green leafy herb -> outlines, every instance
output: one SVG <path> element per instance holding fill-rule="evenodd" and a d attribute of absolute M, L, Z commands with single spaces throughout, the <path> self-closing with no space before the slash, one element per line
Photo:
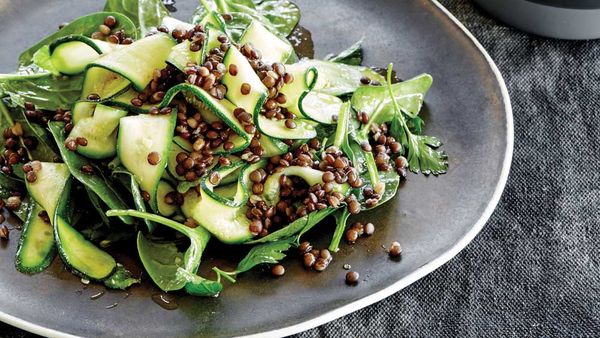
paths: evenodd
<path fill-rule="evenodd" d="M 430 136 L 416 135 L 411 132 L 408 126 L 394 92 L 391 83 L 391 73 L 393 67 L 391 63 L 388 68 L 387 85 L 389 96 L 391 99 L 395 112 L 393 119 L 391 131 L 393 136 L 398 139 L 406 150 L 409 169 L 414 172 L 422 172 L 425 174 L 439 175 L 447 172 L 448 164 L 448 156 L 443 152 L 435 149 L 441 146 L 441 142 L 437 138 Z"/>
<path fill-rule="evenodd" d="M 31 155 L 31 158 L 37 160 L 44 162 L 53 162 L 57 156 L 53 140 L 45 128 L 38 124 L 31 123 L 30 121 L 25 118 L 24 113 L 23 116 L 15 121 L 20 123 L 24 131 L 24 134 L 27 136 L 35 137 L 38 142 L 37 146 L 33 149 L 28 149 Z"/>
<path fill-rule="evenodd" d="M 333 208 L 326 208 L 321 210 L 309 213 L 307 216 L 307 220 L 305 225 L 300 232 L 296 235 L 295 240 L 296 244 L 299 244 L 301 236 L 303 235 L 328 216 L 333 213 L 337 209 Z"/>
<path fill-rule="evenodd" d="M 66 139 L 64 131 L 64 122 L 49 122 L 48 124 L 50 131 L 54 138 L 64 161 L 72 175 L 80 182 L 96 194 L 109 208 L 120 209 L 126 209 L 127 205 L 124 201 L 110 186 L 102 177 L 96 174 L 85 174 L 81 171 L 81 167 L 90 164 L 88 160 L 74 152 L 67 150 L 64 144 Z M 133 224 L 133 219 L 130 217 L 119 217 L 125 224 Z"/>
<path fill-rule="evenodd" d="M 362 63 L 363 57 L 362 40 L 359 40 L 354 44 L 347 49 L 337 54 L 330 54 L 325 56 L 324 60 L 332 62 L 341 63 L 349 65 L 360 66 Z"/>
<path fill-rule="evenodd" d="M 107 0 L 103 11 L 117 12 L 128 17 L 135 25 L 140 36 L 144 36 L 151 31 L 152 28 L 160 25 L 164 17 L 169 16 L 169 12 L 166 8 L 161 0 Z"/>
<path fill-rule="evenodd" d="M 134 284 L 141 282 L 140 279 L 134 278 L 130 272 L 124 268 L 121 264 L 117 264 L 117 268 L 113 274 L 109 278 L 104 281 L 104 285 L 109 288 L 114 289 L 119 289 L 123 290 L 126 289 Z"/>

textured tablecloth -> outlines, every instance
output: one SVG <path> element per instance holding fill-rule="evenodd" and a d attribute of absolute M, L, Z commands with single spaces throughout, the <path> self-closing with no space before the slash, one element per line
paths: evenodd
<path fill-rule="evenodd" d="M 509 28 L 486 15 L 466 0 L 441 0 L 443 4 L 465 24 L 484 46 L 498 65 L 507 83 L 514 109 L 515 129 L 515 149 L 512 170 L 501 202 L 486 226 L 473 242 L 455 258 L 431 274 L 387 299 L 318 328 L 302 333 L 297 337 L 508 337 L 600 337 L 600 46 L 600 41 L 570 42 L 540 38 Z M 0 337 L 29 337 L 25 332 L 0 323 Z"/>

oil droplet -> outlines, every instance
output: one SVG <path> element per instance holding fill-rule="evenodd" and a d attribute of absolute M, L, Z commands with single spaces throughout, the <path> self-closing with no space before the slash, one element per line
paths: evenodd
<path fill-rule="evenodd" d="M 106 309 L 110 309 L 115 307 L 119 304 L 118 303 L 114 303 L 105 307 Z"/>
<path fill-rule="evenodd" d="M 166 294 L 155 294 L 152 296 L 152 300 L 157 304 L 163 308 L 167 310 L 174 310 L 178 308 L 178 305 L 175 300 L 170 296 Z"/>
<path fill-rule="evenodd" d="M 349 264 L 344 264 L 343 267 L 343 269 L 348 270 L 352 269 L 351 268 L 351 265 Z"/>

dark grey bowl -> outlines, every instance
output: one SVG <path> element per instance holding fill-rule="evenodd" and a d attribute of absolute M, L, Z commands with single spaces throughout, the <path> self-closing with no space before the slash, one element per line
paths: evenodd
<path fill-rule="evenodd" d="M 89 299 L 103 287 L 94 284 L 83 290 L 79 280 L 64 269 L 58 258 L 45 273 L 32 276 L 20 274 L 14 269 L 14 256 L 19 232 L 13 231 L 9 242 L 0 246 L 0 320 L 45 336 L 63 336 L 67 334 L 90 337 L 167 337 L 260 335 L 265 336 L 287 335 L 319 325 L 382 299 L 426 275 L 453 257 L 475 237 L 491 214 L 502 193 L 510 167 L 513 143 L 512 115 L 507 92 L 497 68 L 484 50 L 458 22 L 434 1 L 426 0 L 332 1 L 297 0 L 303 12 L 301 23 L 311 31 L 318 57 L 340 50 L 364 38 L 366 55 L 365 64 L 385 67 L 390 62 L 394 62 L 400 78 L 408 78 L 425 71 L 433 74 L 434 84 L 426 100 L 425 118 L 427 122 L 425 133 L 440 136 L 450 157 L 450 173 L 439 178 L 410 175 L 395 199 L 384 206 L 356 219 L 374 221 L 377 228 L 374 235 L 351 246 L 344 244 L 327 270 L 323 274 L 304 270 L 294 253 L 284 262 L 287 272 L 283 278 L 275 279 L 265 272 L 253 271 L 241 276 L 235 285 L 227 285 L 219 298 L 197 298 L 175 293 L 180 308 L 173 311 L 164 310 L 152 302 L 151 295 L 159 291 L 147 280 L 127 293 L 110 291 L 97 301 Z M 3 30 L 0 40 L 0 71 L 13 70 L 18 52 L 56 28 L 56 24 L 99 9 L 102 1 L 82 0 L 0 0 L 0 20 Z M 230 269 L 236 262 L 213 248 L 204 261 L 204 272 L 214 264 Z M 381 246 L 399 240 L 404 248 L 402 261 L 391 261 Z M 361 273 L 362 279 L 354 288 L 344 285 L 345 262 Z M 330 222 L 311 235 L 318 247 L 325 247 L 333 228 Z M 198 0 L 177 0 L 177 16 L 187 18 Z M 105 309 L 112 303 L 119 303 L 115 308 Z"/>
<path fill-rule="evenodd" d="M 596 0 L 473 0 L 487 11 L 506 23 L 528 32 L 543 36 L 564 39 L 595 39 L 600 38 L 600 1 Z"/>

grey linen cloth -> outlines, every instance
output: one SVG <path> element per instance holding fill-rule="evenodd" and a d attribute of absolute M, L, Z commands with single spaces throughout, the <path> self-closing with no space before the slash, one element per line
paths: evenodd
<path fill-rule="evenodd" d="M 594 337 L 600 336 L 600 47 L 600 41 L 571 42 L 540 38 L 510 28 L 491 18 L 466 0 L 440 0 L 478 38 L 496 62 L 505 78 L 513 102 L 515 123 L 515 152 L 511 174 L 501 202 L 481 234 L 460 254 L 442 267 L 409 287 L 380 302 L 317 328 L 301 333 L 297 337 Z M 0 323 L 0 337 L 27 337 L 32 335 Z"/>

